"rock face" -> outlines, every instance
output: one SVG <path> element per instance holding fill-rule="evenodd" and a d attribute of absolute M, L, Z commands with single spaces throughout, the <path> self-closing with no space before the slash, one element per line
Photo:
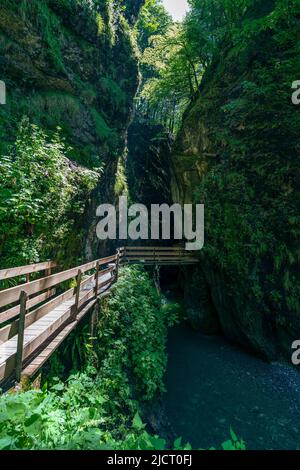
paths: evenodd
<path fill-rule="evenodd" d="M 128 125 L 132 109 L 132 100 L 138 84 L 138 76 L 137 61 L 132 47 L 131 31 L 126 19 L 112 2 L 100 1 L 91 2 L 48 0 L 42 2 L 33 0 L 22 2 L 21 8 L 16 1 L 2 1 L 0 22 L 1 34 L 1 79 L 7 83 L 8 97 L 6 112 L 16 117 L 25 113 L 38 124 L 50 129 L 61 126 L 72 144 L 76 148 L 74 158 L 86 165 L 97 166 L 113 154 L 117 157 L 124 147 L 124 138 Z"/>
<path fill-rule="evenodd" d="M 87 257 L 95 256 L 102 248 L 95 239 L 95 207 L 103 201 L 114 202 L 118 168 L 122 165 L 127 131 L 133 108 L 133 101 L 139 82 L 138 66 L 132 32 L 132 28 L 143 0 L 128 1 L 100 0 L 87 1 L 79 0 L 25 0 L 21 2 L 14 0 L 1 0 L 0 29 L 0 79 L 6 81 L 7 93 L 7 106 L 0 106 L 0 127 L 1 139 L 0 150 L 5 152 L 7 145 L 14 142 L 16 126 L 25 114 L 30 121 L 50 133 L 59 126 L 67 144 L 71 146 L 70 158 L 84 167 L 101 170 L 102 177 L 86 213 L 87 247 Z"/>
<path fill-rule="evenodd" d="M 291 359 L 291 342 L 300 337 L 299 243 L 300 223 L 299 211 L 300 191 L 299 151 L 300 147 L 300 108 L 291 103 L 291 85 L 300 69 L 299 50 L 299 11 L 295 7 L 288 18 L 277 14 L 276 22 L 267 28 L 256 28 L 246 40 L 234 46 L 225 45 L 204 77 L 199 95 L 186 112 L 182 128 L 174 148 L 173 159 L 174 174 L 172 183 L 173 201 L 204 203 L 206 208 L 206 243 L 201 255 L 201 267 L 198 273 L 192 272 L 192 284 L 186 275 L 186 300 L 193 324 L 202 327 L 215 321 L 215 311 L 223 331 L 228 338 L 253 350 L 269 359 Z M 199 298 L 206 298 L 206 308 L 199 304 Z M 263 12 L 258 20 L 264 22 Z"/>
<path fill-rule="evenodd" d="M 132 124 L 129 129 L 128 138 L 128 152 L 126 170 L 131 196 L 134 201 L 144 204 L 148 207 L 152 204 L 170 204 L 172 200 L 170 188 L 171 172 L 171 147 L 173 142 L 172 138 L 163 126 L 159 125 L 152 125 L 142 121 L 137 118 Z"/>
<path fill-rule="evenodd" d="M 184 268 L 182 279 L 185 307 L 185 311 L 192 327 L 197 330 L 209 335 L 212 334 L 216 334 L 220 332 L 220 325 L 216 309 L 212 299 L 210 288 L 204 272 L 196 267 Z"/>

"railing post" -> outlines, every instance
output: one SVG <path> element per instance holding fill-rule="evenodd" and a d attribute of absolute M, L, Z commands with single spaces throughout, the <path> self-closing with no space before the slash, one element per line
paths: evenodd
<path fill-rule="evenodd" d="M 95 281 L 95 295 L 96 299 L 98 297 L 99 283 L 99 274 L 100 266 L 100 262 L 98 261 L 96 266 Z"/>
<path fill-rule="evenodd" d="M 26 311 L 26 307 L 28 296 L 26 292 L 22 291 L 20 295 L 20 309 L 19 320 L 18 339 L 17 343 L 16 362 L 15 377 L 17 382 L 19 383 L 21 379 L 22 367 L 23 357 L 24 337 L 25 323 Z"/>
<path fill-rule="evenodd" d="M 51 266 L 47 269 L 46 269 L 45 273 L 45 277 L 47 277 L 51 276 L 52 272 L 52 270 Z M 48 296 L 50 296 L 51 290 L 52 289 L 48 289 L 47 292 Z"/>
<path fill-rule="evenodd" d="M 78 270 L 77 278 L 76 279 L 75 298 L 75 303 L 73 307 L 73 311 L 71 317 L 72 315 L 72 320 L 76 320 L 77 314 L 78 314 L 78 310 L 80 295 L 81 286 L 82 276 L 82 271 L 80 270 Z"/>
<path fill-rule="evenodd" d="M 116 273 L 115 280 L 118 281 L 119 273 L 120 256 L 120 249 L 117 249 L 117 253 L 116 266 Z"/>

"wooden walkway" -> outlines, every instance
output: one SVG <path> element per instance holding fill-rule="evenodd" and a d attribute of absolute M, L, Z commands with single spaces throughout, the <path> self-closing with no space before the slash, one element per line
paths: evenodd
<path fill-rule="evenodd" d="M 17 277 L 27 282 L 0 291 L 0 334 L 0 385 L 14 381 L 19 382 L 22 376 L 31 377 L 39 370 L 81 320 L 92 310 L 98 299 L 105 295 L 117 279 L 120 264 L 169 265 L 188 265 L 200 262 L 194 256 L 177 247 L 129 247 L 118 249 L 115 255 L 101 259 L 61 272 L 52 273 L 58 268 L 56 262 L 49 262 L 15 268 L 0 270 L 0 281 L 7 280 Z M 75 288 L 65 288 L 73 281 Z"/>
<path fill-rule="evenodd" d="M 180 246 L 168 247 L 140 247 L 137 246 L 133 247 L 127 247 L 123 249 L 123 262 L 129 264 L 133 264 L 154 265 L 165 266 L 178 265 L 178 266 L 195 264 L 199 263 L 199 258 L 197 258 L 193 252 L 187 252 L 184 248 Z"/>

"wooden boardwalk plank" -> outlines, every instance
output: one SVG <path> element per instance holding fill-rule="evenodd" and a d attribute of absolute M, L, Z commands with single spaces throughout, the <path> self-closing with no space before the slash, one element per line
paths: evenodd
<path fill-rule="evenodd" d="M 47 361 L 55 351 L 62 343 L 66 338 L 77 326 L 77 325 L 86 314 L 89 310 L 90 311 L 98 300 L 94 299 L 78 314 L 77 320 L 66 326 L 51 342 L 43 351 L 26 366 L 22 372 L 22 376 L 32 377 Z M 104 297 L 107 293 L 101 287 L 100 291 L 100 295 Z"/>
<path fill-rule="evenodd" d="M 55 289 L 50 290 L 45 293 L 36 296 L 28 300 L 27 304 L 27 308 L 29 309 L 43 302 L 54 295 L 55 295 Z M 20 312 L 20 305 L 15 306 L 9 309 L 4 312 L 0 313 L 0 324 L 8 321 L 18 316 Z"/>
<path fill-rule="evenodd" d="M 30 377 L 35 374 L 36 371 L 40 369 L 62 343 L 64 340 L 77 325 L 77 322 L 73 322 L 65 327 L 51 343 L 22 371 L 22 375 Z"/>
<path fill-rule="evenodd" d="M 71 318 L 72 309 L 75 299 L 72 288 L 72 298 L 64 301 L 48 312 L 46 312 L 42 318 L 38 319 L 25 328 L 24 339 L 23 358 L 25 360 L 38 349 L 42 346 L 42 344 Z M 0 382 L 10 376 L 14 370 L 17 346 L 17 334 L 0 345 Z M 93 289 L 95 285 L 95 281 L 89 278 L 90 286 L 86 285 L 87 288 L 92 287 L 90 291 L 83 290 L 80 294 L 80 300 L 86 302 L 94 297 L 94 293 Z M 105 286 L 112 282 L 113 278 L 111 272 L 111 268 L 103 274 L 102 272 L 100 279 L 99 288 L 103 290 Z M 87 306 L 82 310 L 84 314 L 92 307 L 92 302 L 89 302 Z M 78 319 L 82 318 L 82 312 L 79 312 Z M 50 301 L 49 304 L 55 306 L 54 302 Z"/>
<path fill-rule="evenodd" d="M 36 297 L 29 298 L 27 308 L 37 307 L 26 315 L 25 322 L 23 356 L 25 364 L 22 374 L 31 376 L 44 364 L 85 315 L 89 312 L 96 303 L 99 296 L 107 295 L 113 282 L 117 279 L 119 262 L 131 264 L 178 266 L 193 265 L 200 262 L 193 252 L 186 252 L 182 246 L 175 246 L 171 247 L 132 247 L 119 249 L 118 254 L 77 267 L 57 274 L 49 275 L 44 278 L 5 290 L 0 292 L 0 308 L 18 302 L 21 291 Z M 19 320 L 17 319 L 10 324 L 0 329 L 0 382 L 11 377 L 15 370 L 18 338 Z M 79 271 L 86 274 L 107 264 L 108 268 L 99 272 L 99 277 L 96 284 L 95 275 L 87 275 L 82 278 L 79 289 L 77 289 L 77 299 L 73 288 L 55 297 L 50 289 L 63 282 L 77 277 Z M 2 319 L 9 320 L 19 315 L 20 309 L 18 305 L 0 314 L 0 325 Z M 24 273 L 33 267 L 22 267 Z M 15 274 L 13 269 L 4 275 Z M 95 288 L 97 284 L 98 289 L 97 296 L 95 296 Z M 49 295 L 53 297 L 48 300 Z M 41 306 L 37 304 L 44 302 Z M 48 293 L 43 293 L 46 289 Z"/>

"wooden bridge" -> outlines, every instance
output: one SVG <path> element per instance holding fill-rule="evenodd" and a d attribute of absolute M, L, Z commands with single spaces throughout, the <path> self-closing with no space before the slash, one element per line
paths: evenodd
<path fill-rule="evenodd" d="M 188 265 L 199 262 L 195 256 L 180 247 L 128 247 L 118 249 L 115 255 L 84 264 L 58 273 L 58 265 L 53 261 L 8 269 L 0 270 L 0 281 L 7 281 L 17 277 L 20 283 L 9 288 L 0 291 L 0 335 L 0 382 L 1 386 L 14 381 L 18 383 L 22 376 L 31 377 L 40 369 L 70 333 L 87 314 L 92 311 L 98 299 L 106 295 L 118 277 L 119 268 L 121 264 L 166 265 Z M 72 281 L 75 287 L 69 288 Z"/>

